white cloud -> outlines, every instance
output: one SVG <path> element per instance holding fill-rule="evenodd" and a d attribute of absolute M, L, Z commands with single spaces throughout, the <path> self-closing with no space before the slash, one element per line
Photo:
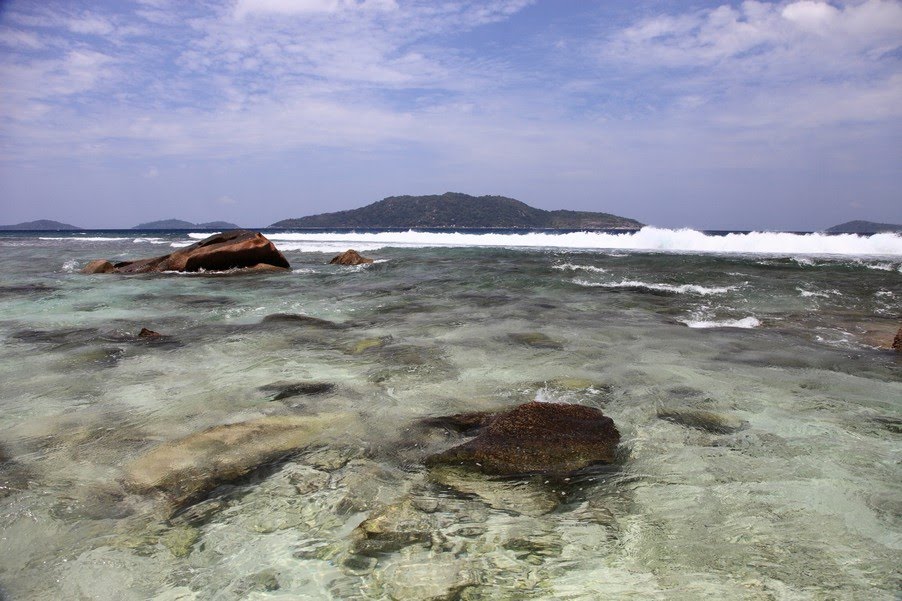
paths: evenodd
<path fill-rule="evenodd" d="M 781 13 L 784 18 L 789 20 L 804 28 L 817 30 L 829 26 L 830 23 L 840 16 L 840 10 L 825 2 L 818 2 L 810 0 L 802 0 L 787 5 L 783 9 Z"/>
<path fill-rule="evenodd" d="M 234 10 L 235 17 L 241 19 L 251 15 L 267 14 L 284 15 L 306 15 L 320 13 L 336 13 L 342 11 L 360 10 L 365 11 L 384 11 L 397 10 L 398 6 L 396 0 L 238 0 Z"/>

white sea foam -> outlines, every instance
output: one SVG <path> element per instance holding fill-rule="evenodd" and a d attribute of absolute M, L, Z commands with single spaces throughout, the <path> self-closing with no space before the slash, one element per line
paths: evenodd
<path fill-rule="evenodd" d="M 534 232 L 518 234 L 493 233 L 425 232 L 410 230 L 402 232 L 346 233 L 279 232 L 267 234 L 281 249 L 314 252 L 331 252 L 339 248 L 363 248 L 371 250 L 387 247 L 489 247 L 582 249 L 751 254 L 771 254 L 785 256 L 808 255 L 861 256 L 902 256 L 902 236 L 889 232 L 866 237 L 849 234 L 836 235 L 769 232 L 738 233 L 716 236 L 689 229 L 676 230 L 652 227 L 646 227 L 637 232 L 610 233 L 594 232 L 578 232 L 562 233 Z M 188 234 L 191 239 L 201 239 L 211 234 L 205 232 Z"/>
<path fill-rule="evenodd" d="M 170 241 L 160 238 L 152 237 L 138 237 L 133 240 L 134 243 L 139 243 L 162 244 L 166 244 Z"/>
<path fill-rule="evenodd" d="M 581 271 L 586 271 L 596 273 L 608 273 L 606 269 L 590 265 L 583 265 L 568 263 L 558 264 L 553 266 L 554 269 L 562 270 Z"/>
<path fill-rule="evenodd" d="M 733 328 L 750 329 L 755 328 L 761 325 L 761 321 L 752 316 L 739 319 L 730 319 L 717 321 L 713 320 L 680 320 L 686 325 L 691 328 L 697 328 L 701 329 L 712 328 Z"/>
<path fill-rule="evenodd" d="M 659 283 L 651 283 L 634 280 L 624 280 L 617 282 L 593 282 L 577 278 L 571 281 L 578 285 L 588 287 L 618 288 L 631 289 L 643 289 L 683 294 L 689 293 L 706 296 L 711 295 L 724 294 L 730 292 L 739 288 L 741 286 L 711 287 L 707 287 L 694 284 L 683 284 L 679 285 Z"/>
<path fill-rule="evenodd" d="M 123 241 L 129 239 L 124 237 L 89 237 L 71 236 L 69 237 L 39 237 L 40 240 L 59 240 L 83 242 L 94 242 L 117 241 Z"/>
<path fill-rule="evenodd" d="M 823 291 L 818 291 L 808 290 L 800 287 L 796 287 L 796 290 L 799 291 L 800 296 L 804 298 L 829 298 L 831 295 L 842 296 L 842 293 L 835 289 Z"/>
<path fill-rule="evenodd" d="M 74 260 L 69 260 L 65 262 L 62 266 L 63 271 L 67 273 L 73 273 L 77 271 L 78 265 L 78 261 L 73 259 Z"/>

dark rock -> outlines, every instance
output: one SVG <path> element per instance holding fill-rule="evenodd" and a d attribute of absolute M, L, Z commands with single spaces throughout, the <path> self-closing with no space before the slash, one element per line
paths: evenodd
<path fill-rule="evenodd" d="M 329 392 L 334 389 L 334 384 L 326 382 L 298 382 L 296 383 L 274 383 L 260 387 L 260 390 L 266 392 L 274 392 L 276 393 L 272 400 L 280 400 L 291 397 L 304 395 L 308 396 L 322 394 Z"/>
<path fill-rule="evenodd" d="M 335 264 L 349 266 L 354 266 L 362 264 L 370 264 L 375 263 L 373 259 L 362 257 L 356 250 L 350 249 L 336 256 L 330 261 L 330 264 Z"/>
<path fill-rule="evenodd" d="M 612 420 L 597 409 L 571 404 L 530 402 L 499 414 L 488 422 L 474 439 L 428 458 L 426 462 L 428 466 L 458 465 L 487 474 L 500 475 L 514 475 L 532 473 L 559 475 L 571 473 L 594 464 L 613 462 L 620 435 Z"/>
<path fill-rule="evenodd" d="M 684 426 L 716 434 L 729 434 L 737 432 L 747 427 L 747 423 L 734 417 L 720 414 L 710 411 L 687 408 L 664 408 L 657 411 L 658 418 Z"/>
<path fill-rule="evenodd" d="M 49 286 L 41 283 L 36 283 L 32 284 L 10 285 L 0 286 L 0 297 L 23 295 L 48 295 L 58 291 L 58 288 Z"/>
<path fill-rule="evenodd" d="M 302 326 L 308 326 L 329 329 L 340 329 L 343 325 L 330 321 L 298 314 L 277 313 L 268 315 L 263 318 L 262 323 L 267 324 L 288 324 Z"/>
<path fill-rule="evenodd" d="M 447 416 L 431 417 L 420 420 L 417 424 L 422 427 L 435 428 L 440 428 L 465 435 L 475 435 L 477 431 L 488 425 L 498 416 L 498 412 L 472 412 L 470 413 L 461 413 Z"/>
<path fill-rule="evenodd" d="M 151 330 L 147 328 L 142 328 L 137 336 L 140 338 L 160 338 L 163 336 L 159 333 Z"/>
<path fill-rule="evenodd" d="M 897 352 L 902 353 L 902 327 L 900 327 L 894 338 L 894 340 L 892 344 L 892 348 L 896 350 Z"/>
<path fill-rule="evenodd" d="M 122 273 L 129 274 L 173 271 L 184 272 L 241 270 L 247 272 L 283 271 L 290 268 L 289 263 L 278 249 L 260 233 L 244 230 L 236 230 L 214 235 L 194 244 L 164 256 L 141 260 L 120 262 L 111 265 L 103 260 L 93 261 L 84 269 L 82 273 Z"/>

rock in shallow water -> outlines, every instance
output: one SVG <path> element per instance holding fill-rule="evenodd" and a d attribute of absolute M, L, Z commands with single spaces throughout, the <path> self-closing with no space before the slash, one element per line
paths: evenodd
<path fill-rule="evenodd" d="M 535 348 L 552 349 L 558 350 L 563 349 L 563 344 L 551 338 L 545 334 L 538 332 L 529 332 L 525 333 L 517 333 L 509 334 L 509 338 L 513 341 L 523 345 Z"/>
<path fill-rule="evenodd" d="M 142 493 L 161 491 L 175 508 L 188 504 L 219 485 L 240 478 L 254 470 L 313 444 L 360 435 L 359 427 L 353 415 L 340 413 L 305 416 L 269 416 L 257 420 L 217 426 L 156 447 L 127 466 L 126 483 L 131 490 Z"/>
<path fill-rule="evenodd" d="M 370 264 L 375 263 L 373 259 L 361 256 L 358 252 L 352 249 L 349 249 L 330 260 L 330 264 L 335 264 L 347 266 L 354 266 L 362 264 Z"/>
<path fill-rule="evenodd" d="M 474 439 L 428 458 L 426 462 L 428 466 L 459 465 L 485 474 L 500 475 L 515 475 L 533 473 L 564 475 L 600 463 L 613 463 L 620 435 L 612 420 L 597 409 L 578 405 L 551 403 L 531 402 L 498 414 L 485 425 Z"/>
<path fill-rule="evenodd" d="M 747 427 L 747 423 L 737 418 L 709 411 L 689 408 L 662 408 L 657 411 L 658 418 L 684 426 L 716 434 L 729 434 L 737 432 Z"/>
<path fill-rule="evenodd" d="M 353 532 L 352 552 L 359 554 L 371 554 L 395 551 L 411 544 L 430 543 L 435 529 L 435 524 L 429 515 L 422 512 L 408 497 L 399 502 L 386 506 L 374 513 L 360 524 Z"/>
<path fill-rule="evenodd" d="M 107 273 L 120 273 L 129 274 L 174 271 L 183 272 L 240 270 L 263 272 L 289 269 L 290 265 L 283 255 L 268 239 L 258 232 L 243 230 L 234 230 L 212 236 L 167 255 L 146 259 L 120 262 L 113 264 L 108 261 L 100 260 L 91 261 L 81 272 L 86 274 Z"/>
<path fill-rule="evenodd" d="M 260 390 L 264 392 L 275 393 L 275 395 L 271 400 L 280 400 L 297 396 L 309 396 L 323 394 L 334 390 L 334 384 L 326 382 L 298 382 L 292 383 L 278 382 L 260 387 Z"/>
<path fill-rule="evenodd" d="M 892 348 L 896 350 L 897 352 L 902 353 L 902 326 L 900 328 L 895 336 L 892 344 Z"/>

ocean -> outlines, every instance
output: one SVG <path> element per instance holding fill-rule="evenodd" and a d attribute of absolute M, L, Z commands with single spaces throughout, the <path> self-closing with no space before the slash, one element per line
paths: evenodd
<path fill-rule="evenodd" d="M 902 574 L 902 355 L 888 348 L 902 321 L 902 237 L 645 229 L 638 232 L 396 231 L 263 231 L 290 260 L 291 272 L 260 275 L 217 274 L 83 275 L 78 272 L 92 258 L 123 260 L 164 254 L 208 236 L 209 232 L 160 231 L 0 232 L 0 599 L 567 599 L 899 599 Z M 562 478 L 500 478 L 436 473 L 423 465 L 426 457 L 462 440 L 455 433 L 419 427 L 421 419 L 472 411 L 501 411 L 532 400 L 596 407 L 613 419 L 622 436 L 616 463 Z M 226 482 L 174 511 L 156 494 L 137 491 L 128 484 L 133 465 L 159 448 L 224 424 L 275 423 L 321 423 L 304 448 Z M 377 261 L 369 266 L 329 266 L 330 257 L 350 247 Z M 143 327 L 164 335 L 156 340 L 137 337 Z M 217 462 L 232 451 L 205 447 Z"/>

